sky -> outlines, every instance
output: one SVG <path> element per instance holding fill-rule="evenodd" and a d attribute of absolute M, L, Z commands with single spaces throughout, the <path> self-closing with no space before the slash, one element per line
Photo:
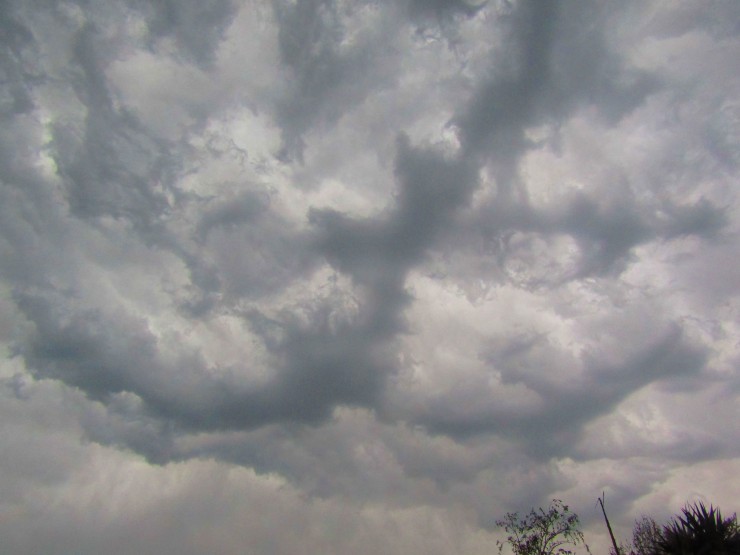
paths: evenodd
<path fill-rule="evenodd" d="M 560 498 L 578 513 L 593 553 L 605 553 L 608 540 L 596 500 L 603 492 L 615 532 L 625 540 L 641 513 L 663 520 L 691 501 L 714 503 L 727 514 L 740 509 L 740 100 L 740 3 L 733 0 L 569 1 L 481 0 L 2 0 L 0 8 L 0 549 L 7 554 L 297 554 L 480 555 L 496 552 L 497 518 Z"/>

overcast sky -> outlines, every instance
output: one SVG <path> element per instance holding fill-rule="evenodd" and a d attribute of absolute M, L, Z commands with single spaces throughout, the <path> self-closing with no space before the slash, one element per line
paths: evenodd
<path fill-rule="evenodd" d="M 740 491 L 740 1 L 700 1 L 230 0 L 0 1 L 0 511 L 0 551 L 13 554 L 484 555 L 495 551 L 497 517 L 561 498 L 579 513 L 594 553 L 605 552 L 607 539 L 595 500 L 604 491 L 616 530 L 624 537 L 642 512 L 663 520 L 687 501 L 704 500 L 733 513 Z"/>

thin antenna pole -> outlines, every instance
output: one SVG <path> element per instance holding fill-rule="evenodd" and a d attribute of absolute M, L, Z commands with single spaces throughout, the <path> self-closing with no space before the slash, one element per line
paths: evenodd
<path fill-rule="evenodd" d="M 606 493 L 602 492 L 602 497 L 598 498 L 599 503 L 601 507 L 602 511 L 611 539 L 616 555 L 621 555 L 620 551 L 615 538 L 606 513 L 604 505 L 605 494 Z"/>

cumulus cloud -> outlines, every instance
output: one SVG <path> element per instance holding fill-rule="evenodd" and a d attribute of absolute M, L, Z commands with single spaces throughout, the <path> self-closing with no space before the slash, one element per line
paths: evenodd
<path fill-rule="evenodd" d="M 615 524 L 625 532 L 641 510 L 668 516 L 677 501 L 701 495 L 719 504 L 732 502 L 722 477 L 737 471 L 738 367 L 738 148 L 737 10 L 728 3 L 706 5 L 441 1 L 132 2 L 5 3 L 0 18 L 0 119 L 0 324 L 3 433 L 0 530 L 11 552 L 48 551 L 52 545 L 79 553 L 148 551 L 241 553 L 349 552 L 490 553 L 498 516 L 563 496 L 582 514 L 593 547 L 605 542 L 591 506 L 598 493 L 609 491 Z M 702 492 L 691 486 L 693 470 L 701 475 Z M 140 529 L 135 547 L 120 541 Z"/>

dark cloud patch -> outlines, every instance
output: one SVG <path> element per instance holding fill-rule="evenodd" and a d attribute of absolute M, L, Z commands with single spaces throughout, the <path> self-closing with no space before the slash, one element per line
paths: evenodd
<path fill-rule="evenodd" d="M 86 112 L 82 127 L 61 121 L 54 123 L 50 148 L 59 175 L 64 179 L 70 208 L 75 215 L 83 219 L 107 216 L 126 219 L 142 232 L 155 224 L 157 219 L 167 211 L 169 205 L 165 192 L 170 162 L 163 144 L 143 131 L 133 116 L 114 107 L 95 45 L 100 39 L 93 25 L 87 25 L 76 34 L 71 55 L 77 70 L 71 80 L 76 93 Z"/>
<path fill-rule="evenodd" d="M 174 441 L 180 429 L 173 422 L 159 418 L 152 414 L 137 395 L 130 393 L 121 393 L 108 396 L 103 403 L 91 403 L 79 420 L 86 439 L 104 445 L 132 451 L 141 455 L 154 464 L 163 465 L 178 459 Z"/>
<path fill-rule="evenodd" d="M 142 409 L 159 418 L 175 422 L 187 429 L 219 429 L 237 426 L 251 427 L 269 421 L 271 408 L 282 414 L 287 410 L 275 397 L 283 389 L 279 387 L 261 391 L 259 395 L 250 394 L 244 387 L 236 388 L 209 378 L 206 366 L 197 353 L 181 356 L 173 366 L 168 366 L 161 359 L 157 342 L 144 322 L 118 317 L 116 322 L 96 312 L 71 312 L 62 314 L 45 299 L 24 294 L 17 304 L 24 314 L 35 325 L 36 333 L 19 352 L 37 377 L 56 379 L 81 390 L 93 400 L 116 405 L 116 399 L 122 394 L 129 394 L 143 401 Z"/>
<path fill-rule="evenodd" d="M 685 235 L 693 235 L 710 239 L 714 237 L 728 225 L 727 210 L 719 207 L 704 198 L 693 204 L 687 205 L 666 205 L 665 210 L 668 217 L 664 227 L 664 234 L 670 238 Z"/>
<path fill-rule="evenodd" d="M 436 248 L 447 257 L 453 251 L 464 252 L 479 248 L 477 256 L 482 257 L 505 275 L 507 267 L 531 256 L 527 251 L 533 242 L 550 240 L 559 237 L 569 237 L 573 242 L 572 256 L 552 259 L 542 258 L 539 262 L 544 266 L 553 264 L 560 268 L 555 272 L 546 272 L 544 276 L 534 265 L 530 265 L 531 275 L 519 283 L 531 287 L 551 286 L 585 278 L 620 274 L 634 262 L 634 251 L 637 247 L 657 241 L 667 241 L 684 236 L 692 236 L 707 242 L 717 241 L 728 224 L 725 208 L 705 199 L 689 204 L 677 204 L 671 201 L 641 204 L 636 201 L 629 186 L 622 184 L 625 193 L 618 200 L 608 201 L 583 192 L 573 194 L 558 202 L 556 206 L 533 207 L 526 200 L 500 199 L 482 205 L 471 219 L 459 226 L 454 222 Z"/>
<path fill-rule="evenodd" d="M 630 251 L 633 247 L 651 238 L 652 234 L 647 223 L 631 203 L 607 207 L 600 207 L 590 199 L 578 195 L 568 206 L 565 213 L 555 227 L 560 227 L 579 241 L 582 251 L 582 258 L 578 272 L 574 277 L 581 277 L 589 275 L 597 275 L 622 270 L 627 262 Z"/>
<path fill-rule="evenodd" d="M 260 216 L 269 206 L 269 195 L 251 191 L 248 191 L 240 194 L 237 198 L 219 202 L 212 208 L 204 210 L 199 224 L 197 234 L 204 240 L 212 230 L 223 228 L 229 230 L 244 224 L 248 224 Z"/>
<path fill-rule="evenodd" d="M 39 77 L 29 63 L 33 49 L 33 35 L 31 31 L 15 14 L 15 7 L 8 1 L 1 4 L 0 27 L 2 34 L 2 50 L 0 54 L 0 67 L 4 75 L 5 85 L 2 89 L 2 95 L 0 99 L 0 115 L 5 116 L 24 113 L 28 112 L 33 106 L 31 91 L 33 84 Z"/>
<path fill-rule="evenodd" d="M 339 53 L 338 46 L 343 34 L 335 3 L 331 1 L 313 0 L 292 5 L 279 2 L 274 4 L 279 27 L 279 43 L 282 61 L 293 71 L 293 85 L 286 98 L 279 103 L 278 112 L 283 132 L 283 146 L 282 157 L 286 159 L 302 158 L 305 145 L 303 136 L 322 115 L 336 119 L 339 114 L 322 114 L 337 108 L 335 103 L 338 99 L 337 91 L 347 84 L 347 80 L 354 67 L 353 61 Z"/>
<path fill-rule="evenodd" d="M 158 0 L 154 2 L 131 0 L 130 5 L 145 16 L 148 25 L 149 39 L 153 47 L 166 38 L 172 38 L 185 59 L 190 60 L 203 67 L 208 67 L 213 61 L 216 50 L 236 10 L 235 4 L 230 0 L 178 1 L 172 0 Z"/>
<path fill-rule="evenodd" d="M 59 280 L 63 281 L 70 275 L 72 260 L 69 244 L 70 232 L 63 222 L 65 208 L 54 190 L 50 190 L 45 181 L 38 173 L 33 148 L 36 141 L 34 119 L 24 121 L 30 129 L 14 121 L 5 127 L 0 135 L 0 223 L 0 251 L 3 261 L 0 265 L 0 272 L 9 293 L 16 286 L 46 289 Z"/>
<path fill-rule="evenodd" d="M 314 310 L 308 323 L 284 322 L 266 322 L 260 314 L 250 316 L 258 334 L 269 334 L 267 341 L 282 370 L 281 374 L 272 387 L 281 400 L 275 404 L 287 420 L 306 422 L 329 417 L 334 407 L 340 405 L 373 407 L 379 402 L 387 376 L 395 369 L 388 342 L 393 336 L 392 331 L 377 322 L 374 307 L 368 307 L 352 321 L 337 320 L 333 317 L 330 306 L 323 305 Z M 274 340 L 276 330 L 280 339 Z"/>
<path fill-rule="evenodd" d="M 258 299 L 266 295 L 273 294 L 303 279 L 308 279 L 319 263 L 310 236 L 285 219 L 272 204 L 271 194 L 262 188 L 250 185 L 236 186 L 237 193 L 204 199 L 190 198 L 193 212 L 199 216 L 192 235 L 193 241 L 176 240 L 172 245 L 163 244 L 164 248 L 170 248 L 180 256 L 187 265 L 195 288 L 194 294 L 183 306 L 195 316 L 205 314 L 218 307 L 230 311 L 229 305 L 242 299 Z"/>
<path fill-rule="evenodd" d="M 35 325 L 35 334 L 18 352 L 27 360 L 29 367 L 38 377 L 56 379 L 78 388 L 95 400 L 105 400 L 109 395 L 127 391 L 142 392 L 148 381 L 157 370 L 153 365 L 156 349 L 155 343 L 142 322 L 120 322 L 115 328 L 97 311 L 63 311 L 62 303 L 25 293 L 19 293 L 17 304 L 22 313 Z"/>
<path fill-rule="evenodd" d="M 252 326 L 271 351 L 274 375 L 262 384 L 251 383 L 249 360 L 240 368 L 211 369 L 197 352 L 181 352 L 174 361 L 164 359 L 161 345 L 144 322 L 119 314 L 105 316 L 98 311 L 61 310 L 61 303 L 29 294 L 20 294 L 16 304 L 35 328 L 35 333 L 17 349 L 36 378 L 58 380 L 82 391 L 91 399 L 105 404 L 109 417 L 91 420 L 89 426 L 93 437 L 103 439 L 113 434 L 105 443 L 118 442 L 145 453 L 161 463 L 165 454 L 153 448 L 155 434 L 175 430 L 198 431 L 248 429 L 281 422 L 316 423 L 326 419 L 337 405 L 375 406 L 386 378 L 392 368 L 392 356 L 384 345 L 392 334 L 372 320 L 356 322 L 333 321 L 329 305 L 319 306 L 307 321 L 294 321 L 288 313 L 281 322 L 255 313 L 249 316 Z M 210 376 L 220 369 L 220 379 Z"/>
<path fill-rule="evenodd" d="M 146 177 L 130 169 L 137 163 L 146 165 L 148 170 L 156 165 L 156 161 L 148 160 L 150 151 L 143 149 L 141 143 L 141 136 L 135 138 L 110 132 L 110 121 L 93 115 L 81 136 L 73 129 L 60 124 L 54 131 L 54 157 L 60 172 L 66 178 L 69 194 L 68 200 L 73 213 L 82 218 L 98 218 L 102 216 L 127 219 L 136 227 L 144 229 L 154 224 L 156 220 L 168 207 L 166 197 L 153 186 L 159 176 Z"/>
<path fill-rule="evenodd" d="M 733 2 L 722 2 L 712 6 L 712 9 L 707 10 L 698 5 L 689 4 L 677 6 L 673 9 L 667 12 L 655 14 L 649 23 L 649 29 L 655 36 L 663 38 L 668 37 L 674 38 L 682 36 L 693 31 L 697 28 L 704 29 L 712 35 L 720 38 L 736 36 L 740 30 L 738 23 L 740 19 L 740 8 Z"/>
<path fill-rule="evenodd" d="M 535 4 L 521 3 L 508 22 L 510 27 L 506 49 L 506 63 L 496 63 L 492 69 L 493 76 L 488 83 L 479 88 L 469 104 L 457 115 L 456 122 L 460 127 L 461 138 L 464 148 L 472 154 L 492 154 L 502 168 L 514 164 L 525 143 L 523 133 L 524 126 L 533 123 L 534 101 L 546 86 L 550 77 L 549 48 L 553 38 L 559 6 L 551 3 Z"/>
<path fill-rule="evenodd" d="M 484 7 L 486 1 L 476 0 L 410 0 L 409 7 L 410 15 L 415 18 L 433 15 L 439 22 L 443 22 L 448 17 L 460 14 L 461 15 L 470 16 L 476 13 Z"/>
<path fill-rule="evenodd" d="M 320 132 L 333 126 L 350 107 L 360 103 L 373 91 L 392 79 L 390 68 L 378 63 L 382 58 L 392 64 L 394 59 L 389 49 L 391 42 L 384 39 L 385 30 L 366 28 L 351 31 L 347 29 L 344 20 L 356 10 L 379 10 L 373 2 L 362 2 L 351 8 L 341 6 L 333 0 L 311 0 L 304 2 L 292 3 L 280 1 L 273 3 L 278 29 L 278 39 L 281 57 L 288 71 L 289 79 L 283 92 L 276 105 L 277 119 L 282 131 L 282 147 L 278 155 L 283 161 L 302 160 L 305 147 L 304 135 L 316 127 Z"/>
<path fill-rule="evenodd" d="M 246 221 L 237 227 L 224 224 L 212 229 L 205 247 L 213 261 L 211 265 L 204 267 L 206 279 L 210 280 L 211 287 L 203 290 L 223 294 L 226 303 L 245 298 L 256 299 L 268 294 L 278 292 L 290 285 L 308 278 L 319 264 L 310 239 L 274 213 L 266 213 L 259 216 L 253 221 Z"/>
<path fill-rule="evenodd" d="M 638 107 L 649 95 L 660 90 L 664 84 L 658 75 L 631 66 L 622 53 L 614 51 L 610 44 L 614 39 L 608 24 L 616 14 L 610 5 L 596 3 L 586 6 L 566 2 L 557 20 L 556 36 L 547 52 L 548 66 L 548 81 L 543 90 L 543 113 L 558 117 L 584 104 L 594 105 L 609 122 L 615 123 Z"/>
<path fill-rule="evenodd" d="M 577 271 L 572 277 L 577 278 L 593 275 L 602 275 L 615 272 L 620 273 L 629 263 L 632 249 L 647 242 L 659 239 L 670 239 L 684 235 L 692 235 L 709 240 L 724 227 L 725 220 L 722 209 L 705 200 L 692 205 L 680 207 L 668 205 L 663 209 L 646 210 L 632 201 L 599 207 L 593 200 L 579 195 L 569 204 L 564 213 L 556 217 L 552 227 L 547 231 L 563 231 L 575 238 L 581 246 L 581 261 Z"/>
<path fill-rule="evenodd" d="M 500 371 L 502 385 L 522 385 L 537 395 L 538 402 L 519 412 L 513 411 L 508 407 L 500 411 L 493 400 L 483 403 L 480 392 L 463 390 L 451 392 L 449 397 L 435 399 L 426 413 L 417 415 L 417 422 L 434 432 L 448 434 L 452 437 L 463 438 L 478 434 L 501 434 L 523 443 L 531 454 L 547 459 L 569 452 L 580 437 L 583 425 L 610 411 L 627 396 L 651 383 L 696 375 L 702 371 L 706 363 L 707 353 L 684 338 L 680 328 L 667 331 L 652 344 L 638 350 L 617 365 L 603 366 L 598 352 L 587 353 L 580 359 L 564 357 L 548 344 L 547 338 L 535 337 L 517 341 L 487 356 L 492 370 Z M 579 368 L 578 372 L 563 371 L 565 365 Z M 548 359 L 553 367 L 546 366 Z"/>
<path fill-rule="evenodd" d="M 402 135 L 399 140 L 395 169 L 399 187 L 394 206 L 385 214 L 373 219 L 358 220 L 349 218 L 335 211 L 314 209 L 310 217 L 319 230 L 319 245 L 329 260 L 334 261 L 339 269 L 347 272 L 360 283 L 373 282 L 375 274 L 401 277 L 424 256 L 426 250 L 436 241 L 437 237 L 454 219 L 457 212 L 464 207 L 477 184 L 475 168 L 465 160 L 446 157 L 440 152 L 411 146 L 407 137 Z"/>
<path fill-rule="evenodd" d="M 493 167 L 502 191 L 507 191 L 516 179 L 518 158 L 532 146 L 524 134 L 526 127 L 544 124 L 557 124 L 581 105 L 594 105 L 611 120 L 617 120 L 634 109 L 660 85 L 658 79 L 645 72 L 629 69 L 617 53 L 610 50 L 605 39 L 608 10 L 602 6 L 585 7 L 576 4 L 528 3 L 522 2 L 510 13 L 506 13 L 499 19 L 505 26 L 506 40 L 503 47 L 491 57 L 491 77 L 478 88 L 470 102 L 457 113 L 454 122 L 459 127 L 462 144 L 471 155 L 482 155 L 494 161 Z"/>

